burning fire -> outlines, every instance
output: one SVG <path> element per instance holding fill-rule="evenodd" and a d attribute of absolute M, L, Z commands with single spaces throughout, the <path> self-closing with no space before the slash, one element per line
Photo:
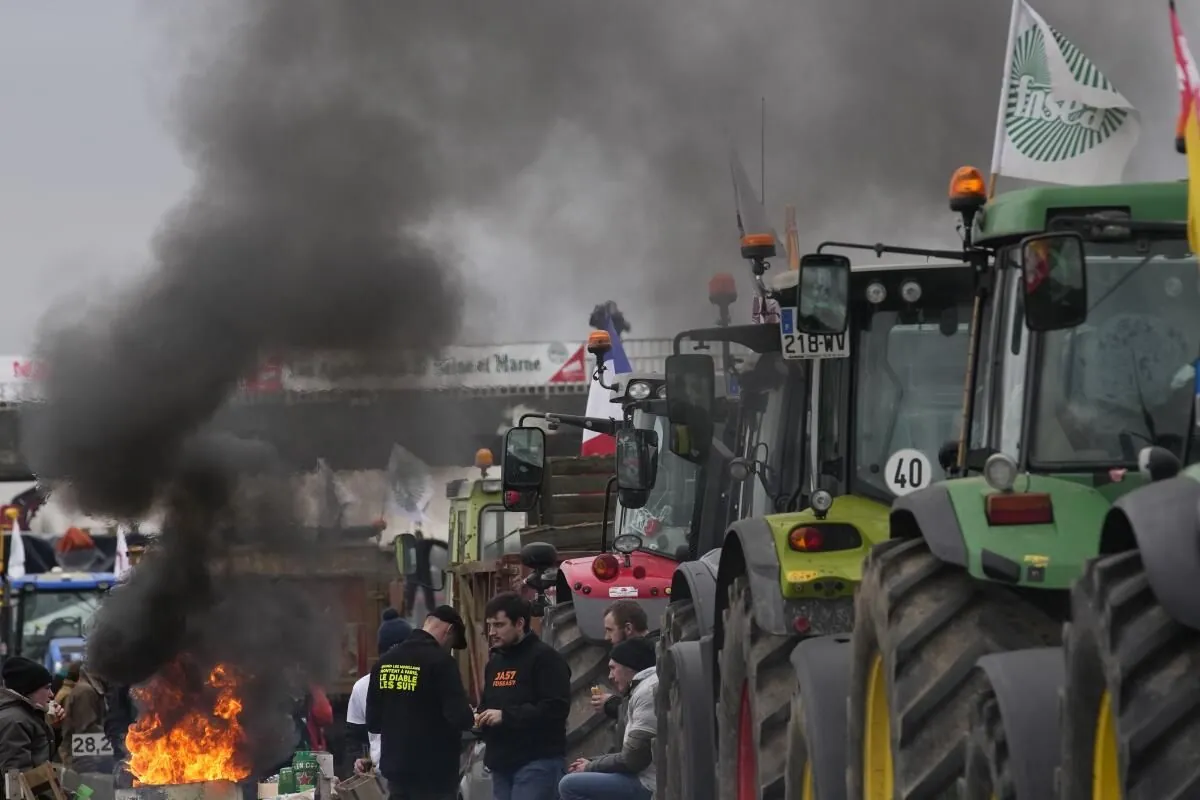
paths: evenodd
<path fill-rule="evenodd" d="M 238 781 L 251 774 L 242 749 L 245 738 L 238 718 L 244 706 L 238 696 L 238 678 L 228 666 L 217 665 L 205 681 L 190 679 L 186 663 L 177 661 L 164 670 L 147 684 L 132 691 L 139 707 L 138 719 L 126 736 L 126 747 L 130 754 L 128 768 L 138 785 L 168 785 L 220 780 Z"/>

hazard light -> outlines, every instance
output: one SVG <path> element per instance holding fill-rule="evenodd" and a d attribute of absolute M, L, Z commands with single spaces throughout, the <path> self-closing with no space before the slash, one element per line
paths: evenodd
<path fill-rule="evenodd" d="M 708 284 L 709 300 L 715 305 L 730 305 L 737 300 L 737 291 L 734 276 L 728 273 L 718 273 L 711 278 Z"/>
<path fill-rule="evenodd" d="M 608 332 L 598 330 L 593 332 L 588 336 L 587 347 L 588 352 L 597 357 L 602 359 L 605 354 L 611 350 L 612 346 L 611 338 Z"/>
<path fill-rule="evenodd" d="M 489 448 L 480 448 L 476 453 L 474 459 L 475 468 L 484 469 L 490 468 L 494 463 L 494 457 Z"/>
<path fill-rule="evenodd" d="M 951 210 L 958 213 L 975 211 L 986 203 L 987 197 L 987 189 L 985 181 L 980 171 L 972 166 L 963 166 L 956 170 L 951 179 L 949 189 L 949 205 Z"/>
<path fill-rule="evenodd" d="M 775 236 L 769 233 L 765 234 L 745 234 L 741 240 L 741 253 L 744 259 L 759 261 L 775 257 L 777 253 Z"/>

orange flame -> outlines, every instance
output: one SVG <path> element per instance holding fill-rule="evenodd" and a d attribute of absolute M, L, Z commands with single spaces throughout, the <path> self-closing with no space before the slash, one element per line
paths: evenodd
<path fill-rule="evenodd" d="M 190 690 L 185 665 L 176 661 L 144 686 L 132 690 L 140 708 L 139 717 L 126 736 L 126 747 L 130 754 L 128 768 L 136 780 L 134 785 L 169 785 L 221 780 L 239 781 L 251 774 L 243 750 L 245 737 L 238 718 L 244 706 L 238 696 L 239 680 L 230 667 L 220 664 L 212 670 L 201 692 Z M 211 702 L 211 710 L 208 714 L 194 709 L 198 698 L 204 698 L 204 706 Z"/>

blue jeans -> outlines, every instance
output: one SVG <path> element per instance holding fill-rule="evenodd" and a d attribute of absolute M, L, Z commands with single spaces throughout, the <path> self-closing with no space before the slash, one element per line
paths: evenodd
<path fill-rule="evenodd" d="M 620 773 L 580 772 L 566 775 L 561 779 L 558 787 L 560 800 L 650 800 L 652 793 L 643 786 L 636 775 Z"/>
<path fill-rule="evenodd" d="M 565 771 L 565 761 L 561 759 L 541 759 L 530 762 L 513 772 L 504 772 L 492 771 L 493 796 L 494 800 L 557 800 L 558 783 Z"/>

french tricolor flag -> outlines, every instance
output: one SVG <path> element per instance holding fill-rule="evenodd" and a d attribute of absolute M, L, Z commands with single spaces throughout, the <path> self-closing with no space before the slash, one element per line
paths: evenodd
<path fill-rule="evenodd" d="M 604 358 L 605 369 L 604 382 L 610 385 L 617 380 L 622 380 L 633 371 L 622 345 L 620 337 L 611 317 L 606 315 L 604 329 L 608 332 L 611 342 L 611 348 Z M 586 416 L 620 420 L 624 416 L 620 403 L 612 401 L 610 390 L 602 387 L 598 381 L 593 380 L 590 385 L 586 412 Z M 584 430 L 582 435 L 581 456 L 606 456 L 615 454 L 615 439 L 611 436 L 593 431 Z"/>

